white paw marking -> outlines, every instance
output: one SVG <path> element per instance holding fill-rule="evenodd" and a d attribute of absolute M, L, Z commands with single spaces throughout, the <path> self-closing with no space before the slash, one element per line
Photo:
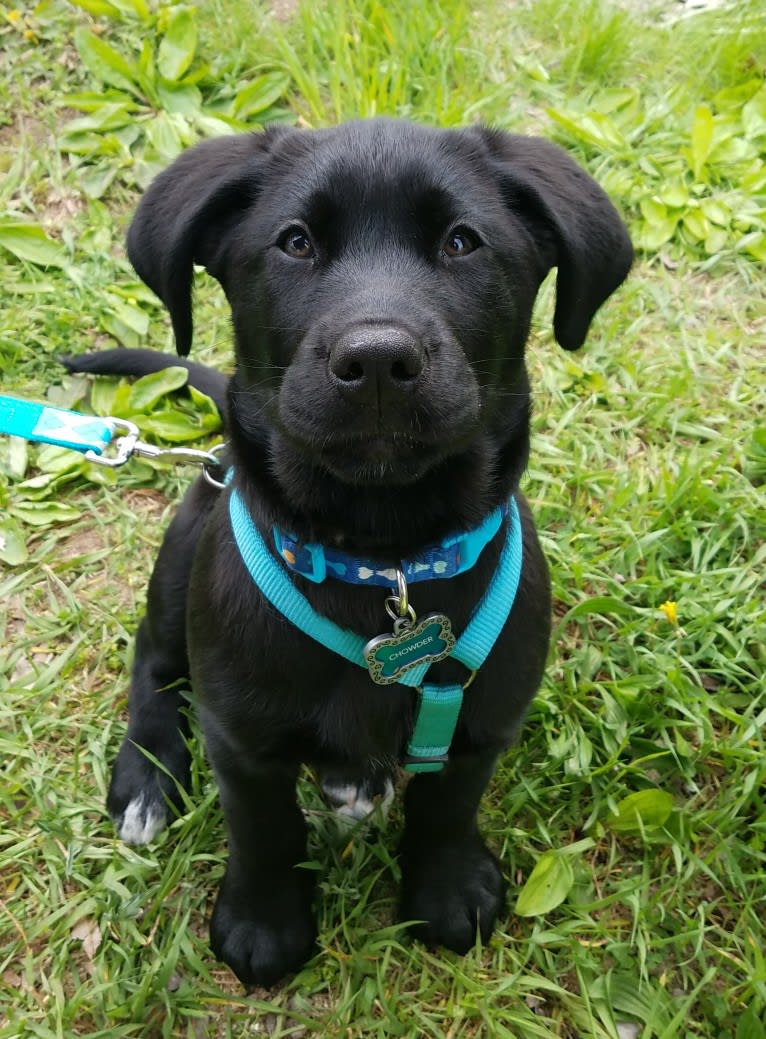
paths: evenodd
<path fill-rule="evenodd" d="M 331 803 L 336 815 L 343 819 L 358 821 L 366 819 L 377 810 L 381 810 L 385 819 L 394 797 L 394 789 L 392 781 L 387 778 L 383 795 L 374 799 L 370 799 L 363 794 L 361 788 L 352 784 L 342 784 L 325 783 L 322 788 L 327 800 Z"/>
<path fill-rule="evenodd" d="M 150 843 L 167 824 L 167 814 L 164 809 L 159 809 L 154 805 L 150 804 L 146 795 L 142 793 L 131 801 L 128 805 L 119 824 L 118 833 L 121 839 L 126 843 L 132 845 L 144 845 Z"/>

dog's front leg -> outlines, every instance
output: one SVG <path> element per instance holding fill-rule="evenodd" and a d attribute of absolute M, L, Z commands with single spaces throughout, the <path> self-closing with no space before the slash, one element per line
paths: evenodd
<path fill-rule="evenodd" d="M 431 946 L 442 945 L 464 954 L 475 942 L 477 929 L 486 942 L 503 905 L 506 885 L 497 860 L 479 834 L 476 817 L 480 799 L 494 768 L 496 751 L 453 756 L 443 771 L 416 775 L 409 783 L 405 797 L 406 825 L 400 849 L 402 876 L 401 918 L 418 922 L 413 927 L 413 933 Z"/>
<path fill-rule="evenodd" d="M 244 761 L 208 739 L 208 751 L 216 773 L 228 831 L 229 860 L 211 920 L 211 946 L 218 957 L 230 966 L 243 983 L 271 986 L 283 976 L 298 970 L 313 953 L 316 931 L 312 908 L 314 873 L 297 865 L 306 859 L 306 826 L 294 796 L 298 763 L 255 759 Z"/>

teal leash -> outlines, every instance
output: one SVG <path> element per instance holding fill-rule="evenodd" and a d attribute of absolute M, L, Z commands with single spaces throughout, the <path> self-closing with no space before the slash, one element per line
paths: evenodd
<path fill-rule="evenodd" d="M 0 433 L 23 438 L 35 442 L 50 444 L 86 453 L 91 452 L 100 457 L 111 442 L 115 432 L 115 420 L 83 415 L 76 412 L 27 401 L 0 394 Z"/>
<path fill-rule="evenodd" d="M 18 437 L 34 442 L 58 446 L 80 452 L 88 461 L 112 468 L 121 467 L 134 456 L 182 464 L 186 463 L 199 465 L 207 482 L 219 489 L 225 485 L 217 478 L 222 466 L 218 454 L 226 448 L 225 444 L 218 445 L 208 452 L 189 448 L 162 448 L 139 440 L 139 428 L 131 421 L 110 417 L 91 416 L 44 404 L 31 402 L 0 394 L 0 434 Z"/>
<path fill-rule="evenodd" d="M 444 768 L 457 724 L 465 691 L 486 659 L 510 615 L 519 585 L 523 556 L 521 520 L 514 497 L 509 502 L 509 520 L 506 538 L 495 574 L 463 633 L 453 642 L 449 651 L 415 660 L 394 676 L 384 679 L 385 685 L 393 681 L 419 691 L 418 713 L 407 751 L 404 768 L 414 772 L 432 772 Z M 229 498 L 229 513 L 235 540 L 247 570 L 264 597 L 299 630 L 350 662 L 369 671 L 372 679 L 379 681 L 370 662 L 369 646 L 380 639 L 368 640 L 317 613 L 291 579 L 287 570 L 271 553 L 236 489 L 232 489 Z M 430 664 L 446 656 L 454 657 L 470 671 L 467 683 L 442 685 L 425 682 Z M 433 615 L 399 637 L 404 652 L 409 653 L 412 629 L 420 634 L 435 617 L 442 621 L 441 615 Z"/>

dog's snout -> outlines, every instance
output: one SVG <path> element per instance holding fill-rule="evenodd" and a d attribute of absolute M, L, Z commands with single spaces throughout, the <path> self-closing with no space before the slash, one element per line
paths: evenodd
<path fill-rule="evenodd" d="M 357 327 L 340 337 L 330 350 L 328 362 L 331 375 L 340 385 L 344 392 L 350 392 L 359 397 L 383 398 L 406 391 L 415 385 L 424 368 L 425 352 L 421 343 L 405 328 L 386 325 Z"/>

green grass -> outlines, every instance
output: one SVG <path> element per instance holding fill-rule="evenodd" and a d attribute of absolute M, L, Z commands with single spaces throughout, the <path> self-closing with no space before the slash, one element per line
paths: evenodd
<path fill-rule="evenodd" d="M 763 80 L 766 22 L 755 2 L 667 27 L 655 16 L 571 1 L 469 6 L 457 0 L 426 0 L 417 8 L 352 0 L 305 8 L 277 29 L 250 1 L 210 0 L 197 11 L 200 110 L 250 125 L 277 118 L 317 125 L 356 115 L 393 113 L 447 126 L 482 118 L 562 140 L 605 182 L 643 249 L 630 281 L 604 308 L 582 353 L 567 356 L 551 341 L 551 285 L 541 297 L 529 354 L 535 397 L 534 457 L 525 483 L 553 572 L 557 633 L 545 682 L 518 745 L 505 756 L 483 807 L 483 826 L 513 885 L 508 911 L 487 947 L 460 957 L 414 945 L 394 919 L 400 810 L 369 836 L 337 830 L 307 775 L 300 792 L 311 822 L 311 861 L 320 865 L 320 954 L 283 988 L 246 995 L 207 948 L 206 918 L 225 854 L 221 813 L 200 751 L 188 810 L 150 849 L 132 850 L 116 842 L 103 808 L 109 768 L 124 729 L 130 649 L 156 547 L 190 474 L 136 464 L 113 480 L 45 450 L 0 443 L 0 533 L 17 541 L 17 562 L 0 570 L 0 877 L 0 1037 L 154 1036 L 507 1037 L 514 1039 L 762 1039 L 766 1034 L 766 816 L 764 567 L 766 453 L 762 237 L 766 231 L 765 135 L 757 96 Z M 53 0 L 35 7 L 1 8 L 0 257 L 4 291 L 0 323 L 2 390 L 76 402 L 85 387 L 59 376 L 58 354 L 122 343 L 170 347 L 162 309 L 135 283 L 121 245 L 142 166 L 168 161 L 179 142 L 156 134 L 165 110 L 147 97 L 136 114 L 142 135 L 117 147 L 106 129 L 93 133 L 88 154 L 70 152 L 71 95 L 105 91 L 74 50 L 74 29 L 91 21 L 84 10 Z M 514 912 L 517 893 L 547 851 L 572 868 L 568 897 L 548 913 L 526 917 Z M 146 37 L 154 47 L 166 23 L 125 0 L 116 0 L 100 36 L 129 57 Z M 197 358 L 228 364 L 230 327 L 221 294 L 200 281 Z M 44 227 L 46 263 L 25 260 L 2 244 L 10 220 Z M 657 817 L 625 814 L 625 798 L 641 793 L 673 808 Z M 193 110 L 174 130 L 195 137 L 210 127 Z M 287 89 L 262 109 L 256 101 L 282 77 Z M 687 195 L 659 197 L 671 181 Z"/>

